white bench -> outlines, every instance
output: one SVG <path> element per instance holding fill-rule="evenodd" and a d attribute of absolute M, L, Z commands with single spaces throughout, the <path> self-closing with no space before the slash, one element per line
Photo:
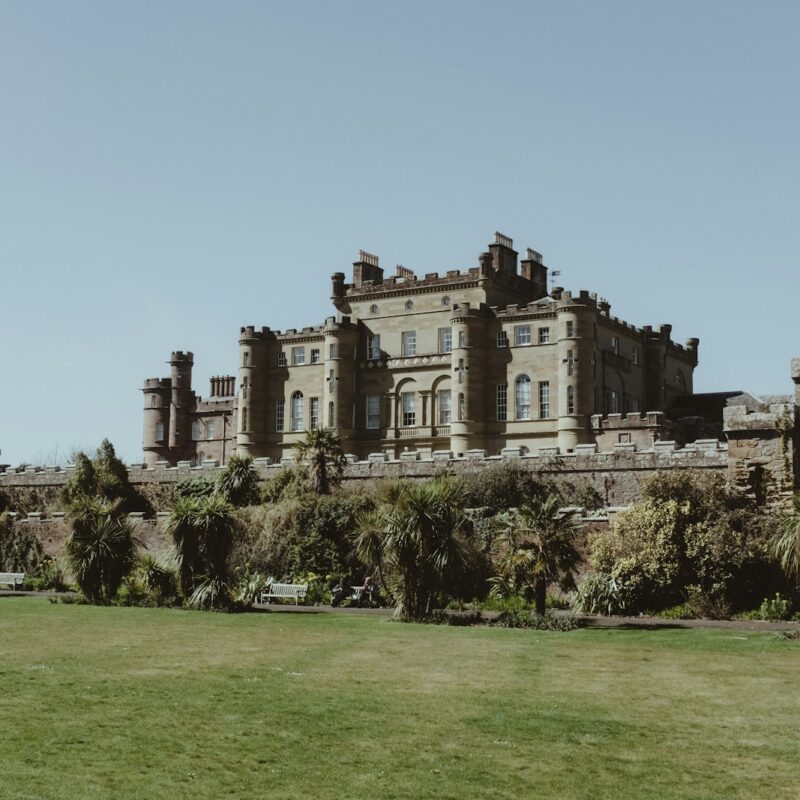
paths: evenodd
<path fill-rule="evenodd" d="M 16 590 L 18 584 L 21 588 L 23 584 L 25 573 L 6 573 L 0 572 L 0 584 L 11 585 L 12 590 Z"/>
<path fill-rule="evenodd" d="M 271 583 L 264 588 L 259 596 L 258 603 L 262 604 L 272 599 L 294 599 L 296 606 L 300 600 L 305 598 L 308 590 L 308 584 L 295 584 Z"/>

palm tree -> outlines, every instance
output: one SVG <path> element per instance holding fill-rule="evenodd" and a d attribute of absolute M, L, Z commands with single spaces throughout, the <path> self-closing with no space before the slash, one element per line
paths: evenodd
<path fill-rule="evenodd" d="M 779 517 L 778 531 L 770 541 L 770 548 L 773 555 L 780 563 L 786 575 L 800 580 L 800 492 L 793 495 L 791 508 Z"/>
<path fill-rule="evenodd" d="M 546 592 L 549 585 L 558 581 L 564 589 L 574 588 L 574 571 L 581 558 L 574 544 L 575 527 L 572 520 L 572 513 L 559 512 L 560 496 L 551 493 L 545 499 L 535 498 L 530 503 L 511 510 L 504 517 L 501 531 L 495 541 L 501 554 L 498 560 L 499 575 L 493 579 L 493 593 L 502 595 L 515 594 L 533 594 L 536 612 L 543 615 L 546 609 Z"/>
<path fill-rule="evenodd" d="M 167 531 L 175 543 L 180 591 L 190 605 L 215 607 L 228 605 L 230 600 L 228 559 L 235 529 L 235 519 L 232 506 L 220 495 L 180 498 L 173 506 L 167 526 Z"/>
<path fill-rule="evenodd" d="M 230 457 L 224 470 L 217 478 L 216 491 L 224 497 L 232 505 L 238 507 L 252 505 L 258 502 L 259 494 L 258 487 L 259 477 L 253 465 L 253 457 L 249 455 L 242 456 L 235 454 Z"/>
<path fill-rule="evenodd" d="M 72 509 L 70 521 L 70 534 L 66 543 L 68 559 L 79 587 L 89 601 L 95 603 L 106 603 L 115 597 L 123 580 L 132 571 L 139 542 L 130 523 L 108 503 L 85 500 Z"/>
<path fill-rule="evenodd" d="M 457 484 L 446 480 L 435 480 L 424 483 L 407 484 L 396 495 L 396 502 L 360 518 L 355 538 L 356 551 L 360 559 L 373 568 L 390 570 L 395 578 L 398 604 L 396 615 L 410 619 L 420 619 L 430 614 L 436 595 L 443 590 L 449 578 L 463 570 L 465 561 L 465 537 L 470 523 L 462 511 Z"/>
<path fill-rule="evenodd" d="M 315 430 L 307 431 L 303 440 L 295 444 L 297 461 L 303 464 L 308 464 L 311 476 L 312 489 L 318 494 L 327 494 L 330 490 L 331 485 L 337 483 L 340 479 L 346 462 L 340 437 L 330 428 L 320 428 Z"/>

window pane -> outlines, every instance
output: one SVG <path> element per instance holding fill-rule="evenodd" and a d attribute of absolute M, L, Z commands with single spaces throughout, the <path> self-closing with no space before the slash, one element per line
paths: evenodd
<path fill-rule="evenodd" d="M 521 376 L 517 378 L 515 385 L 515 397 L 516 419 L 520 420 L 525 419 L 530 419 L 531 405 L 531 384 L 529 376 Z"/>
<path fill-rule="evenodd" d="M 371 395 L 366 397 L 366 425 L 367 429 L 376 429 L 380 428 L 381 404 L 381 399 L 380 395 Z"/>
<path fill-rule="evenodd" d="M 284 430 L 284 422 L 285 402 L 285 398 L 279 398 L 276 403 L 276 431 L 280 432 Z"/>
<path fill-rule="evenodd" d="M 544 344 L 549 343 L 550 339 L 550 332 L 549 327 L 543 327 L 538 329 L 538 344 Z"/>
<path fill-rule="evenodd" d="M 316 430 L 319 426 L 319 397 L 312 397 L 310 400 L 310 430 Z"/>
<path fill-rule="evenodd" d="M 305 347 L 293 347 L 291 351 L 292 355 L 292 365 L 301 365 L 305 363 Z"/>
<path fill-rule="evenodd" d="M 416 394 L 413 392 L 406 392 L 401 394 L 402 406 L 402 426 L 414 426 L 416 423 Z"/>
<path fill-rule="evenodd" d="M 299 392 L 295 392 L 291 398 L 291 429 L 293 432 L 302 431 L 304 426 L 303 417 L 303 395 Z"/>
<path fill-rule="evenodd" d="M 311 349 L 311 355 L 310 360 L 313 365 L 320 362 L 320 349 Z"/>
<path fill-rule="evenodd" d="M 507 384 L 499 384 L 496 388 L 496 403 L 497 421 L 507 421 L 507 400 L 508 388 Z"/>
<path fill-rule="evenodd" d="M 367 335 L 367 358 L 371 360 L 376 360 L 380 358 L 381 354 L 380 339 L 380 335 L 377 334 Z"/>
<path fill-rule="evenodd" d="M 539 418 L 544 419 L 549 418 L 550 414 L 550 408 L 549 404 L 550 400 L 549 389 L 549 382 L 540 382 L 539 385 Z"/>
<path fill-rule="evenodd" d="M 439 425 L 446 425 L 451 423 L 451 390 L 442 390 L 438 392 Z"/>
<path fill-rule="evenodd" d="M 527 345 L 531 343 L 531 329 L 529 325 L 515 327 L 515 345 L 519 346 L 522 345 Z"/>
<path fill-rule="evenodd" d="M 438 332 L 439 346 L 439 353 L 448 353 L 452 351 L 452 328 L 440 328 Z"/>
<path fill-rule="evenodd" d="M 407 357 L 416 355 L 416 331 L 407 331 L 402 333 L 401 338 L 402 356 Z"/>

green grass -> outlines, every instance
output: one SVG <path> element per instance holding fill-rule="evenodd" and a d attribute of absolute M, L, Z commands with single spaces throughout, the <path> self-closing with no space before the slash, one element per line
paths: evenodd
<path fill-rule="evenodd" d="M 236 615 L 160 610 L 53 605 L 42 599 L 0 599 L 0 796 L 20 798 L 318 798 L 372 800 L 391 798 L 645 798 L 796 799 L 800 794 L 800 645 L 771 635 L 712 630 L 581 630 L 569 633 L 406 625 L 371 616 L 275 613 Z"/>

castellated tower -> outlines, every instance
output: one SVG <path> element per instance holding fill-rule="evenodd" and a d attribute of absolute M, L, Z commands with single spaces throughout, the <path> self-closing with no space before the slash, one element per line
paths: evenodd
<path fill-rule="evenodd" d="M 151 465 L 159 461 L 175 462 L 192 457 L 194 448 L 192 440 L 191 415 L 194 405 L 194 394 L 191 387 L 192 381 L 193 353 L 175 350 L 170 356 L 171 378 L 153 378 L 145 380 L 143 388 L 144 410 L 143 445 L 145 463 Z"/>

